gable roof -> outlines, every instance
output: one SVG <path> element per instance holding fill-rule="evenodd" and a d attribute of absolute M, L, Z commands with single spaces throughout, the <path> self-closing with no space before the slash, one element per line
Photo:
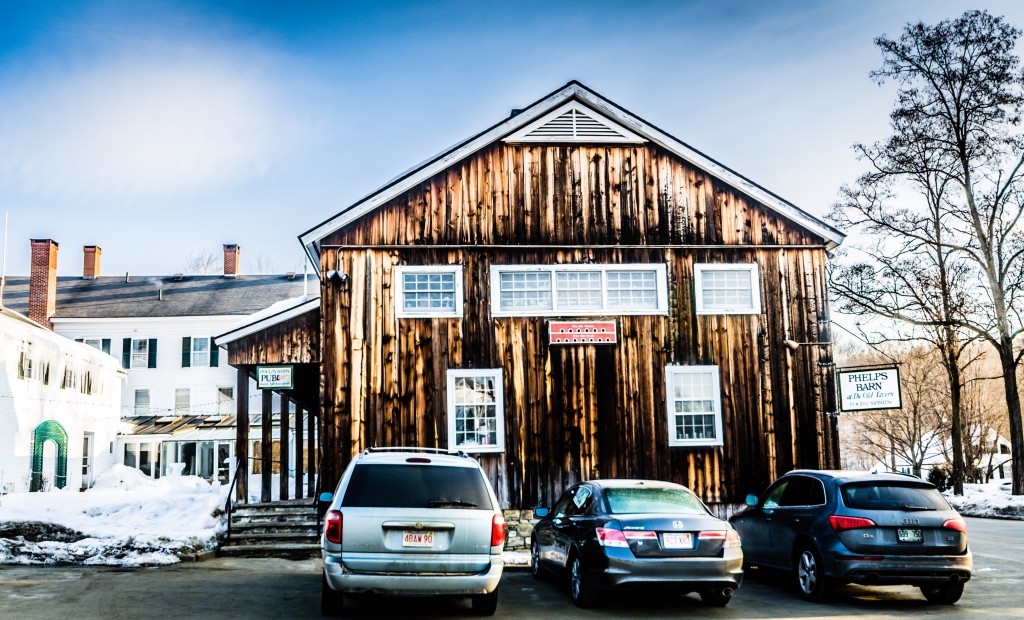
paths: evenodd
<path fill-rule="evenodd" d="M 828 250 L 838 246 L 846 236 L 842 232 L 651 124 L 634 115 L 576 81 L 572 81 L 561 88 L 532 104 L 518 113 L 459 143 L 408 170 L 329 219 L 301 234 L 299 239 L 313 263 L 318 265 L 319 245 L 324 238 L 477 151 L 498 140 L 523 141 L 530 132 L 553 120 L 567 104 L 575 103 L 591 120 L 615 130 L 616 125 L 626 132 L 619 141 L 648 140 L 750 196 L 785 218 L 802 226 L 825 239 Z"/>
<path fill-rule="evenodd" d="M 90 319 L 148 317 L 164 318 L 179 317 L 249 315 L 264 309 L 278 301 L 304 295 L 303 278 L 285 275 L 189 276 L 180 277 L 156 276 L 106 276 L 89 279 L 78 277 L 58 277 L 55 319 L 86 318 Z M 7 277 L 3 299 L 4 305 L 18 312 L 28 313 L 29 277 Z"/>

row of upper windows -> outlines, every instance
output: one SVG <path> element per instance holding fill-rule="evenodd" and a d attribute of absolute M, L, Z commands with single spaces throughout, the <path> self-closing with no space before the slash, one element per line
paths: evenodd
<path fill-rule="evenodd" d="M 181 367 L 219 367 L 219 357 L 218 350 L 210 337 L 187 337 L 182 337 L 182 348 Z M 143 339 L 124 338 L 122 348 L 122 366 L 127 369 L 150 368 L 157 368 L 157 338 Z M 83 342 L 110 355 L 111 349 L 111 340 L 107 338 L 77 338 L 76 342 Z"/>
<path fill-rule="evenodd" d="M 464 370 L 460 369 L 447 372 L 447 412 L 449 449 L 471 452 L 501 452 L 505 450 L 504 422 L 505 418 L 503 376 L 501 369 L 484 369 Z M 723 440 L 719 367 L 714 365 L 674 366 L 665 367 L 666 394 L 666 411 L 669 431 L 668 446 L 722 446 Z"/>
<path fill-rule="evenodd" d="M 75 390 L 87 395 L 102 394 L 102 383 L 95 379 L 92 371 L 81 367 L 83 362 L 76 362 L 69 354 L 65 359 L 60 385 L 61 389 Z M 19 350 L 18 361 L 18 378 L 24 380 L 38 380 L 44 385 L 50 385 L 50 362 L 44 358 L 37 359 L 30 342 L 23 342 Z"/>
<path fill-rule="evenodd" d="M 176 388 L 173 415 L 230 415 L 235 413 L 234 386 L 217 386 L 217 403 L 195 404 L 191 403 L 191 388 Z M 167 409 L 154 409 L 151 405 L 151 390 L 147 388 L 139 388 L 134 391 L 134 415 L 141 416 L 171 414 Z"/>
<path fill-rule="evenodd" d="M 565 265 L 519 266 L 495 265 L 490 268 L 491 306 L 493 316 L 644 315 L 668 313 L 668 290 L 665 264 L 617 264 L 613 265 Z M 462 317 L 464 304 L 462 265 L 446 266 L 400 266 L 395 269 L 397 283 L 396 308 L 399 317 Z M 698 314 L 759 314 L 761 310 L 759 274 L 756 264 L 707 264 L 694 264 L 695 309 Z"/>

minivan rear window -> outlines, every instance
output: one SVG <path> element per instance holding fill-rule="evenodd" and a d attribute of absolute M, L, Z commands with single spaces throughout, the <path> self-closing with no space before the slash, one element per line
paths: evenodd
<path fill-rule="evenodd" d="M 355 466 L 342 502 L 342 507 L 421 508 L 451 508 L 492 510 L 485 482 L 479 470 L 475 468 L 404 464 L 368 464 Z"/>
<path fill-rule="evenodd" d="M 845 484 L 840 490 L 844 504 L 849 508 L 875 510 L 901 510 L 906 511 L 923 510 L 952 510 L 936 488 L 896 482 L 871 482 Z"/>

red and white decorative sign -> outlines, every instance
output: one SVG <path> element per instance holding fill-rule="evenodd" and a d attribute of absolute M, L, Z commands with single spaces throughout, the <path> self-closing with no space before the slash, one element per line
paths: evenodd
<path fill-rule="evenodd" d="M 588 321 L 586 322 L 549 322 L 549 344 L 613 344 L 617 342 L 616 321 Z"/>

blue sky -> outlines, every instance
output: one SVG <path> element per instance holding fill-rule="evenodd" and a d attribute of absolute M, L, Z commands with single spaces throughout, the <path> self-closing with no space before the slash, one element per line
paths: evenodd
<path fill-rule="evenodd" d="M 52 238 L 60 244 L 59 275 L 81 275 L 83 245 L 102 246 L 102 274 L 162 275 L 182 271 L 190 255 L 221 252 L 222 243 L 240 244 L 243 273 L 269 267 L 278 272 L 303 270 L 299 234 L 330 217 L 401 172 L 574 79 L 812 213 L 824 214 L 841 186 L 861 172 L 850 145 L 883 138 L 894 91 L 867 78 L 881 60 L 871 40 L 881 34 L 897 36 L 905 23 L 953 18 L 969 8 L 985 8 L 1024 28 L 1024 3 L 939 0 L 588 2 L 518 2 L 138 1 L 9 0 L 0 7 L 0 216 L 8 210 L 7 275 L 28 274 L 29 238 Z"/>

